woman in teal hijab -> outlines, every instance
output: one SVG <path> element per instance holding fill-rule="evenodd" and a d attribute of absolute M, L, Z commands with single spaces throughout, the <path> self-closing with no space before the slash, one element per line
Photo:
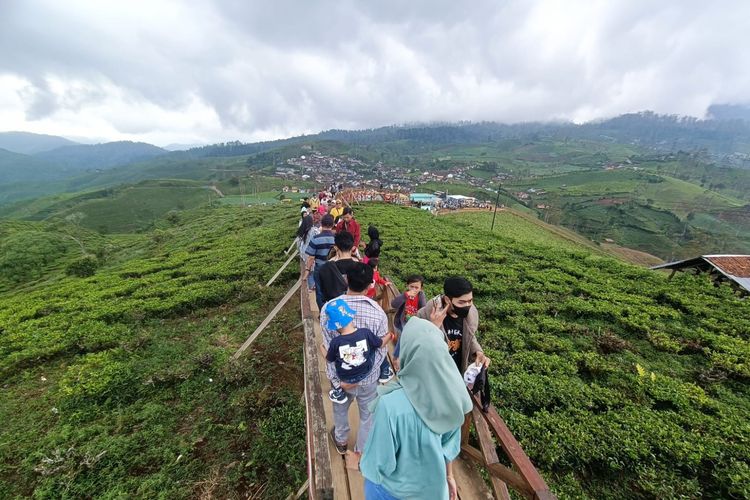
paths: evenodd
<path fill-rule="evenodd" d="M 457 494 L 450 464 L 460 453 L 460 428 L 472 406 L 466 387 L 449 353 L 441 331 L 429 321 L 414 317 L 406 324 L 401 337 L 401 369 L 398 374 L 398 380 L 378 388 L 379 396 L 375 403 L 374 422 L 360 462 L 360 467 L 365 480 L 365 496 L 367 500 L 416 499 L 455 499 Z"/>

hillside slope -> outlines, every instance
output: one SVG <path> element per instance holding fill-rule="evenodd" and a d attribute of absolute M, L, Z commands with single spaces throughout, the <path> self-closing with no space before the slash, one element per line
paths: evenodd
<path fill-rule="evenodd" d="M 301 373 L 299 313 L 292 304 L 238 364 L 228 358 L 297 277 L 290 268 L 270 290 L 261 286 L 281 263 L 298 217 L 296 207 L 225 207 L 182 212 L 178 221 L 124 244 L 115 240 L 94 276 L 73 279 L 52 268 L 45 282 L 30 283 L 22 293 L 0 293 L 0 376 L 4 381 L 0 407 L 0 497 L 52 495 L 64 489 L 71 496 L 150 497 L 243 496 L 283 498 L 304 481 L 304 413 L 299 401 Z M 675 279 L 595 254 L 575 244 L 527 240 L 511 233 L 499 235 L 450 217 L 435 217 L 415 209 L 365 203 L 355 209 L 361 224 L 376 223 L 383 240 L 382 271 L 401 285 L 405 276 L 415 272 L 425 275 L 427 295 L 437 294 L 446 275 L 464 275 L 472 279 L 481 319 L 478 337 L 492 360 L 493 400 L 509 426 L 560 498 L 738 498 L 750 496 L 750 367 L 750 302 L 738 300 L 727 287 L 714 288 L 706 278 L 679 274 Z"/>
<path fill-rule="evenodd" d="M 493 360 L 493 398 L 508 425 L 561 498 L 649 498 L 746 497 L 750 492 L 750 401 L 748 356 L 750 352 L 750 304 L 735 297 L 727 287 L 715 289 L 706 278 L 680 275 L 669 281 L 666 276 L 556 242 L 557 236 L 537 242 L 511 234 L 502 235 L 468 224 L 406 208 L 370 206 L 357 211 L 362 223 L 377 223 L 383 243 L 382 269 L 398 282 L 415 271 L 426 277 L 428 296 L 439 292 L 446 275 L 465 275 L 472 280 L 481 317 L 479 339 Z"/>

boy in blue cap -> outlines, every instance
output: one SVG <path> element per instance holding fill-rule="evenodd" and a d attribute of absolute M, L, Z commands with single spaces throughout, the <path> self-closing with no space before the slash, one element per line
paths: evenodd
<path fill-rule="evenodd" d="M 324 305 L 328 320 L 327 326 L 329 330 L 337 330 L 340 334 L 332 339 L 327 350 L 321 344 L 321 351 L 326 356 L 326 360 L 335 364 L 336 374 L 342 382 L 354 384 L 360 382 L 372 369 L 373 358 L 376 350 L 386 345 L 393 340 L 393 334 L 389 333 L 381 339 L 370 330 L 366 328 L 358 328 L 354 326 L 355 311 L 342 299 L 335 299 Z M 348 399 L 345 391 L 339 386 L 335 386 L 329 393 L 329 397 L 334 403 L 343 404 Z"/>

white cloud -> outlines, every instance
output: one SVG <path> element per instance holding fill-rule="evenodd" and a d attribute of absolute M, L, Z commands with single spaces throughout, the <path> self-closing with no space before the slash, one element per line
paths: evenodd
<path fill-rule="evenodd" d="M 642 109 L 701 116 L 713 102 L 750 102 L 750 52 L 745 49 L 746 20 L 750 15 L 750 3 L 740 1 L 700 2 L 696 0 L 648 1 L 490 0 L 468 3 L 445 1 L 380 2 L 279 0 L 272 3 L 225 0 L 115 2 L 32 0 L 0 3 L 0 130 L 26 130 L 70 136 L 141 140 L 158 143 L 269 139 L 330 128 L 361 128 L 397 123 L 439 120 L 496 120 L 505 122 L 556 119 L 588 120 Z"/>

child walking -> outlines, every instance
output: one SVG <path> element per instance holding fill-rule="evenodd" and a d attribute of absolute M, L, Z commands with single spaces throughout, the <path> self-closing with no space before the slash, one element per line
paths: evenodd
<path fill-rule="evenodd" d="M 378 265 L 379 267 L 379 258 L 370 258 L 367 263 L 373 270 L 373 282 L 367 290 L 366 292 L 366 296 L 371 299 L 374 299 L 376 292 L 376 285 L 385 286 L 391 283 L 388 281 L 379 274 Z"/>
<path fill-rule="evenodd" d="M 382 338 L 375 335 L 370 329 L 354 327 L 355 312 L 343 299 L 335 299 L 326 304 L 325 309 L 328 319 L 328 330 L 336 330 L 341 334 L 332 339 L 327 350 L 321 344 L 321 350 L 325 355 L 327 361 L 335 364 L 336 373 L 340 381 L 353 384 L 359 382 L 365 378 L 372 368 L 373 360 L 376 350 L 390 343 L 393 339 L 393 334 L 389 333 Z M 348 399 L 345 391 L 339 385 L 332 382 L 333 387 L 329 393 L 329 397 L 332 402 L 340 404 L 346 403 Z"/>

